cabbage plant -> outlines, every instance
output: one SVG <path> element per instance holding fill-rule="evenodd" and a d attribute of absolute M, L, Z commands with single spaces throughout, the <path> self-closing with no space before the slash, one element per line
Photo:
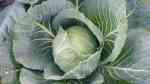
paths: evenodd
<path fill-rule="evenodd" d="M 134 22 L 135 16 L 139 14 L 137 11 L 142 12 L 138 8 L 136 10 L 129 4 L 133 1 L 117 0 L 16 0 L 12 5 L 8 6 L 10 10 L 13 9 L 12 13 L 7 13 L 10 14 L 0 21 L 0 29 L 1 27 L 0 38 L 1 44 L 6 46 L 0 46 L 0 57 L 6 57 L 10 60 L 6 60 L 12 67 L 8 71 L 4 73 L 5 75 L 2 74 L 3 80 L 5 84 L 148 84 L 150 81 L 149 52 L 149 41 L 150 32 L 148 28 L 146 28 L 140 24 L 135 26 L 136 21 Z M 8 12 L 6 6 L 0 14 L 4 15 Z M 11 72 L 13 77 L 8 77 Z M 15 10 L 11 7 L 15 6 Z M 11 80 L 10 82 L 6 82 L 7 80 Z M 136 12 L 133 15 L 132 12 Z M 139 22 L 142 20 L 137 20 Z M 9 17 L 12 16 L 13 18 Z M 133 28 L 130 27 L 137 27 Z M 0 62 L 1 65 L 1 59 Z"/>

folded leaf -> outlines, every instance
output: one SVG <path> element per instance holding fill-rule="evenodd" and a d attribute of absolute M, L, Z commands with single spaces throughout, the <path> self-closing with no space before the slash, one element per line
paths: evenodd
<path fill-rule="evenodd" d="M 22 69 L 20 75 L 20 80 L 21 84 L 48 84 L 52 83 L 47 81 L 48 80 L 43 79 L 42 73 L 37 71 L 31 71 L 26 69 Z"/>
<path fill-rule="evenodd" d="M 122 56 L 119 60 L 118 58 L 118 63 L 117 63 L 113 66 L 108 66 L 106 67 L 110 73 L 114 78 L 118 78 L 129 81 L 130 82 L 134 84 L 145 84 L 148 79 L 149 81 L 150 77 L 150 68 L 149 64 L 150 56 L 149 58 L 150 52 L 149 54 L 150 46 L 149 48 L 150 42 L 149 43 L 150 39 L 150 32 L 146 30 L 142 29 L 133 29 L 133 30 L 129 32 L 127 43 L 126 47 L 127 47 L 125 52 L 122 52 Z"/>
<path fill-rule="evenodd" d="M 51 28 L 50 26 L 51 22 L 51 18 L 60 11 L 64 8 L 70 7 L 72 6 L 71 3 L 65 0 L 62 0 L 60 4 L 59 2 L 58 4 L 59 0 L 50 0 L 46 1 L 41 4 L 31 8 L 28 10 L 27 14 L 20 18 L 17 23 L 16 26 L 14 38 L 14 52 L 16 60 L 24 66 L 28 68 L 40 70 L 44 70 L 47 66 L 51 60 L 51 45 L 52 37 L 47 34 L 45 30 L 43 31 L 41 24 L 47 22 L 47 25 L 50 30 Z M 47 30 L 49 29 L 45 29 Z"/>
<path fill-rule="evenodd" d="M 78 84 L 77 81 L 71 80 L 66 80 L 62 81 L 64 80 L 60 81 L 55 81 L 45 80 L 43 77 L 42 72 L 28 70 L 26 69 L 22 69 L 21 71 L 20 78 L 21 84 Z"/>
<path fill-rule="evenodd" d="M 102 54 L 102 59 L 104 64 L 110 62 L 115 61 L 118 56 L 120 53 L 125 43 L 127 31 L 127 23 L 126 8 L 126 4 L 125 0 L 84 0 L 81 4 L 80 10 L 90 19 L 97 25 L 103 34 L 104 38 L 104 48 Z M 105 58 L 105 62 L 104 60 Z"/>

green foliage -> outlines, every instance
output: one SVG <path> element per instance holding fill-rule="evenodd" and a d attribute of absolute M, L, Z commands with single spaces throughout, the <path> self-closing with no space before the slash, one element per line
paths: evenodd
<path fill-rule="evenodd" d="M 5 8 L 4 9 L 0 8 L 0 78 L 2 78 L 2 84 L 149 84 L 150 80 L 150 52 L 149 54 L 150 46 L 149 17 L 149 0 L 141 0 L 137 2 L 136 0 L 70 0 L 16 0 L 13 4 Z"/>

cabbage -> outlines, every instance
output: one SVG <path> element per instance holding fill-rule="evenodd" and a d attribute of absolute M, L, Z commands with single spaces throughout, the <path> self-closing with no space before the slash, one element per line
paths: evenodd
<path fill-rule="evenodd" d="M 94 37 L 92 33 L 87 29 L 83 27 L 76 26 L 70 27 L 67 29 L 63 31 L 65 32 L 59 33 L 58 34 L 54 40 L 53 44 L 53 46 L 54 44 L 53 49 L 54 47 L 53 52 L 55 62 L 59 65 L 62 70 L 66 72 L 69 71 L 79 64 L 81 62 L 84 60 L 85 60 L 91 56 L 92 54 L 96 52 L 98 47 L 98 43 L 96 39 L 96 37 Z"/>
<path fill-rule="evenodd" d="M 126 1 L 124 0 L 57 0 L 0 0 L 0 74 L 1 82 L 7 84 L 111 84 L 149 84 L 150 80 L 149 53 L 150 46 L 149 17 L 149 1 L 147 0 L 139 0 L 141 1 L 131 0 Z"/>

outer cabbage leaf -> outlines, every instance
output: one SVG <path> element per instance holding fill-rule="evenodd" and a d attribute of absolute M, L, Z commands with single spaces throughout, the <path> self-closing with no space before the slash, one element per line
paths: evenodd
<path fill-rule="evenodd" d="M 81 84 L 103 84 L 104 82 L 104 76 L 100 73 L 102 73 L 102 69 L 99 67 L 91 74 L 93 75 L 91 75 L 85 79 L 82 80 Z"/>
<path fill-rule="evenodd" d="M 129 81 L 130 82 L 134 84 L 147 84 L 148 80 L 149 82 L 150 76 L 150 68 L 149 64 L 150 56 L 149 58 L 150 52 L 149 54 L 150 46 L 149 48 L 150 42 L 149 43 L 150 39 L 150 32 L 146 30 L 142 29 L 133 29 L 133 30 L 129 32 L 128 37 L 128 38 L 125 51 L 121 54 L 122 57 L 117 60 L 116 63 L 113 64 L 113 66 L 108 66 L 106 67 L 110 73 L 114 78 L 118 78 Z"/>
<path fill-rule="evenodd" d="M 114 84 L 132 84 L 124 80 L 117 80 L 111 77 L 107 71 L 104 71 L 103 75 L 104 77 L 104 82 L 105 80 L 104 84 L 111 84 L 109 83 Z"/>
<path fill-rule="evenodd" d="M 27 70 L 29 69 L 22 69 L 21 71 L 20 78 L 21 84 L 79 84 L 75 81 L 71 80 L 66 81 L 68 80 L 64 81 L 63 80 L 61 81 L 55 81 L 45 80 L 43 77 L 43 76 L 42 72 Z"/>
<path fill-rule="evenodd" d="M 25 12 L 24 8 L 22 7 L 23 6 L 17 3 L 15 3 L 7 7 L 0 12 L 0 75 L 2 79 L 2 83 L 7 84 L 18 84 L 18 81 L 16 75 L 18 74 L 18 70 L 16 70 L 16 68 L 15 64 L 16 64 L 15 60 L 13 56 L 12 50 L 11 46 L 12 47 L 11 34 L 14 28 L 14 24 L 16 23 L 16 18 L 24 14 Z"/>
<path fill-rule="evenodd" d="M 150 22 L 150 1 L 148 0 L 129 0 L 128 3 L 129 13 L 131 10 L 131 13 L 133 9 L 134 10 L 132 14 L 129 16 L 129 28 L 149 28 L 150 24 L 149 26 Z"/>
<path fill-rule="evenodd" d="M 20 76 L 20 80 L 21 84 L 49 84 L 48 81 L 43 79 L 42 74 L 41 72 L 35 71 L 31 71 L 26 69 L 22 69 L 21 72 Z"/>
<path fill-rule="evenodd" d="M 60 0 L 48 0 L 39 5 L 37 5 L 34 7 L 29 9 L 27 13 L 24 17 L 20 18 L 20 19 L 16 25 L 15 33 L 14 38 L 14 48 L 13 48 L 16 60 L 24 66 L 28 68 L 40 70 L 42 70 L 48 66 L 46 65 L 51 63 L 49 63 L 51 60 L 51 51 L 50 47 L 45 47 L 48 46 L 49 46 L 49 36 L 42 31 L 41 28 L 38 23 L 45 22 L 51 23 L 51 21 L 50 21 L 52 17 L 64 8 L 71 7 L 72 5 L 72 4 L 65 0 L 62 0 L 60 4 L 59 1 Z M 24 19 L 23 20 L 23 21 L 20 20 Z"/>
<path fill-rule="evenodd" d="M 81 4 L 80 10 L 96 24 L 99 28 L 103 34 L 104 38 L 104 48 L 102 53 L 103 61 L 105 58 L 104 64 L 110 62 L 115 61 L 116 57 L 117 58 L 121 51 L 123 46 L 124 46 L 126 38 L 127 30 L 127 23 L 126 8 L 126 4 L 125 0 L 84 0 Z"/>
<path fill-rule="evenodd" d="M 25 10 L 24 10 L 22 5 L 18 3 L 14 3 L 14 4 L 7 7 L 0 12 L 0 29 L 4 30 L 4 28 L 5 30 L 8 25 L 8 29 L 14 28 L 13 27 L 15 23 L 16 18 L 24 14 L 25 12 Z"/>

